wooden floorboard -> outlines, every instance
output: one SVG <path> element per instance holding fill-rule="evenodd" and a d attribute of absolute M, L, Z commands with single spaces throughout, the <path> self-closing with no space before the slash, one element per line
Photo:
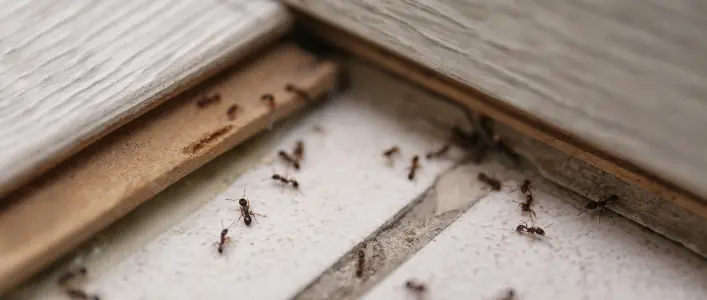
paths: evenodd
<path fill-rule="evenodd" d="M 707 5 L 698 0 L 682 0 L 666 2 L 629 0 L 575 1 L 441 1 L 321 1 L 285 0 L 293 7 L 433 70 L 456 82 L 493 97 L 498 104 L 559 129 L 596 149 L 610 154 L 702 198 L 707 198 L 707 187 L 701 182 L 707 175 L 707 158 L 703 149 L 707 148 L 704 130 L 707 126 L 707 43 L 702 33 L 707 26 Z"/>
<path fill-rule="evenodd" d="M 290 17 L 279 4 L 265 0 L 198 1 L 180 0 L 76 1 L 62 0 L 56 1 L 22 0 L 18 1 L 2 1 L 0 16 L 0 170 L 0 197 L 84 147 L 91 142 L 160 103 L 172 95 L 225 67 L 266 41 L 275 39 L 289 27 Z"/>
<path fill-rule="evenodd" d="M 173 183 L 217 156 L 310 102 L 298 95 L 287 91 L 286 86 L 292 84 L 314 98 L 322 96 L 334 87 L 338 68 L 334 63 L 320 60 L 294 45 L 283 45 L 198 87 L 151 111 L 100 140 L 30 184 L 11 194 L 0 206 L 0 293 L 37 271 Z M 196 104 L 205 97 L 220 94 L 220 101 L 201 107 Z M 266 93 L 274 96 L 276 106 L 275 113 L 260 97 Z M 240 107 L 231 118 L 227 112 L 234 103 Z"/>

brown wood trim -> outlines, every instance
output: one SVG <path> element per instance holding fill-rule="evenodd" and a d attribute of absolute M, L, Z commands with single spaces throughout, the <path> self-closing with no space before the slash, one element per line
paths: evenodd
<path fill-rule="evenodd" d="M 0 294 L 42 268 L 121 217 L 165 188 L 224 152 L 263 130 L 276 121 L 306 106 L 309 102 L 284 87 L 290 83 L 317 99 L 334 87 L 337 79 L 338 67 L 333 62 L 319 60 L 311 54 L 292 44 L 282 44 L 242 65 L 167 102 L 103 138 L 33 182 L 10 195 L 0 206 Z M 220 101 L 200 107 L 195 103 L 204 97 L 219 94 Z M 272 94 L 277 102 L 273 113 L 260 97 L 267 93 Z M 229 118 L 227 111 L 234 103 L 240 107 L 234 118 Z"/>

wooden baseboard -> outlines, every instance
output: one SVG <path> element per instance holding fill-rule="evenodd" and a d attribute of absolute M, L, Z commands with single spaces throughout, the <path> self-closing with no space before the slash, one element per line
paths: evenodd
<path fill-rule="evenodd" d="M 303 27 L 305 31 L 348 53 L 361 57 L 397 75 L 475 111 L 482 113 L 514 129 L 586 162 L 621 179 L 658 195 L 703 218 L 707 218 L 707 201 L 689 192 L 661 179 L 638 167 L 611 155 L 559 129 L 551 126 L 536 117 L 523 113 L 469 87 L 458 83 L 444 74 L 440 74 L 415 62 L 398 56 L 359 37 L 321 21 L 299 10 L 297 6 L 290 7 L 297 13 L 298 26 Z"/>
<path fill-rule="evenodd" d="M 318 60 L 312 55 L 292 44 L 282 44 L 244 64 L 234 68 L 156 108 L 91 145 L 55 169 L 12 194 L 0 204 L 0 295 L 124 215 L 160 191 L 217 156 L 263 130 L 274 122 L 306 106 L 308 101 L 284 88 L 290 83 L 315 99 L 321 97 L 336 85 L 338 66 L 331 62 Z M 201 107 L 196 104 L 203 96 L 220 94 L 220 101 Z M 265 94 L 272 94 L 277 102 L 274 114 L 260 98 Z M 229 118 L 227 111 L 234 103 L 240 107 L 233 119 Z"/>

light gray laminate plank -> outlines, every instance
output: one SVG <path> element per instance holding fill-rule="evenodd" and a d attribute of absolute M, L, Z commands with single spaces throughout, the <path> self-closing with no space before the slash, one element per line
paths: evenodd
<path fill-rule="evenodd" d="M 290 17 L 278 3 L 264 0 L 194 1 L 189 0 L 67 1 L 22 0 L 18 1 L 2 1 L 0 16 L 0 170 L 0 197 L 101 136 L 163 101 L 166 97 L 227 66 L 229 62 L 249 52 L 255 46 L 284 32 L 290 23 Z"/>
<path fill-rule="evenodd" d="M 617 157 L 628 161 L 700 197 L 707 198 L 707 186 L 700 183 L 707 174 L 707 136 L 704 132 L 707 126 L 707 41 L 703 37 L 707 22 L 707 4 L 696 0 L 682 0 L 666 2 L 629 0 L 571 1 L 490 1 L 472 0 L 388 1 L 286 0 L 289 4 L 446 75 L 464 84 L 478 89 L 523 112 L 543 120 Z"/>

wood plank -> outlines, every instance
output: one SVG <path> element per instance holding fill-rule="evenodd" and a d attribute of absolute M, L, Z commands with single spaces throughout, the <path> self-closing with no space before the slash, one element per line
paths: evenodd
<path fill-rule="evenodd" d="M 263 43 L 275 39 L 289 27 L 290 17 L 279 4 L 265 0 L 193 1 L 187 0 L 74 1 L 66 0 L 57 1 L 23 0 L 19 1 L 3 1 L 0 16 L 0 170 L 0 197 L 88 145 L 93 141 L 159 104 L 171 96 L 222 69 Z"/>
<path fill-rule="evenodd" d="M 586 144 L 626 161 L 702 198 L 707 198 L 707 187 L 701 181 L 707 174 L 707 157 L 702 153 L 707 144 L 703 131 L 707 126 L 707 87 L 704 83 L 707 76 L 707 42 L 701 36 L 707 24 L 707 6 L 696 0 L 682 0 L 663 3 L 632 0 L 574 1 L 441 1 L 321 1 L 285 0 L 288 4 L 444 75 L 448 79 L 492 97 L 485 102 L 564 132 L 564 137 Z"/>
<path fill-rule="evenodd" d="M 294 45 L 284 45 L 248 64 L 232 70 L 205 84 L 155 109 L 97 142 L 31 184 L 10 195 L 0 208 L 0 274 L 0 293 L 35 272 L 174 182 L 220 154 L 267 127 L 272 121 L 283 117 L 304 106 L 306 102 L 295 94 L 286 91 L 285 86 L 290 83 L 317 98 L 332 89 L 336 80 L 337 67 L 334 63 L 319 60 Z M 220 102 L 199 109 L 195 102 L 216 92 L 222 96 Z M 277 107 L 272 115 L 268 106 L 260 100 L 266 92 L 275 96 Z M 227 110 L 233 104 L 238 104 L 241 110 L 233 121 L 228 118 Z"/>
<path fill-rule="evenodd" d="M 490 116 L 520 132 L 567 153 L 615 176 L 629 183 L 633 184 L 672 202 L 702 217 L 707 217 L 707 202 L 698 196 L 658 177 L 635 165 L 594 147 L 560 129 L 550 126 L 543 121 L 503 105 L 499 105 L 499 101 L 493 99 L 451 79 L 436 73 L 416 62 L 398 56 L 376 45 L 343 31 L 306 16 L 298 15 L 299 22 L 311 33 L 326 40 L 340 49 L 363 57 L 386 69 L 474 110 Z"/>

